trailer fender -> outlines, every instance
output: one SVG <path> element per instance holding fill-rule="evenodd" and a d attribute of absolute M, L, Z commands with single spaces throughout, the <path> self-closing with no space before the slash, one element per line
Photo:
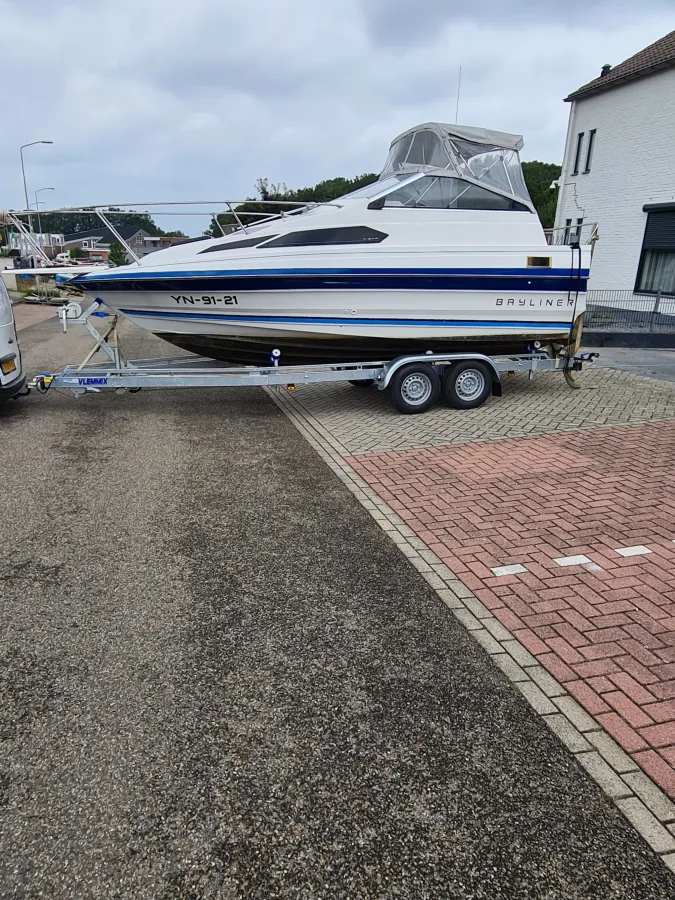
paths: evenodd
<path fill-rule="evenodd" d="M 457 353 L 435 354 L 419 354 L 401 357 L 391 361 L 384 366 L 383 374 L 378 386 L 382 390 L 388 387 L 394 374 L 403 366 L 413 363 L 429 363 L 443 367 L 457 361 L 468 360 L 481 361 L 487 364 L 493 372 L 493 395 L 501 397 L 501 383 L 499 373 L 493 360 L 488 356 L 477 353 Z"/>

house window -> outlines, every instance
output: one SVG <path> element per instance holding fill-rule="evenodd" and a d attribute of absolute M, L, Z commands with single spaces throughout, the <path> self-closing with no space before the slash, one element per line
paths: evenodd
<path fill-rule="evenodd" d="M 572 223 L 572 218 L 565 219 L 565 227 L 563 243 L 567 246 L 570 242 L 570 235 Z"/>
<path fill-rule="evenodd" d="M 577 135 L 577 142 L 575 155 L 574 162 L 573 175 L 578 175 L 581 158 L 582 146 L 583 144 L 584 132 L 582 132 Z"/>
<path fill-rule="evenodd" d="M 583 218 L 576 218 L 576 226 L 573 230 L 571 234 L 571 238 L 574 243 L 580 243 L 583 223 Z"/>
<path fill-rule="evenodd" d="M 589 136 L 588 143 L 584 173 L 589 173 L 591 169 L 592 158 L 596 133 L 595 128 L 589 132 Z"/>
<path fill-rule="evenodd" d="M 640 262 L 638 279 L 636 290 L 643 293 L 655 293 L 660 292 L 670 294 L 675 294 L 675 250 L 643 250 Z"/>
<path fill-rule="evenodd" d="M 675 210 L 662 210 L 648 213 L 642 250 L 636 282 L 636 291 L 646 293 L 656 293 L 660 291 L 667 294 L 675 295 Z"/>

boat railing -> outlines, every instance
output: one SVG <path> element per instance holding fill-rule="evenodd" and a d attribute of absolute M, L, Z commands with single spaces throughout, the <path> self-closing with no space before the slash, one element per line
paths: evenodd
<path fill-rule="evenodd" d="M 66 207 L 40 211 L 40 216 L 44 217 L 50 214 L 75 215 L 94 214 L 137 263 L 140 259 L 130 244 L 124 239 L 111 219 L 121 216 L 178 216 L 207 217 L 211 224 L 215 223 L 223 237 L 239 231 L 247 233 L 252 226 L 279 220 L 321 207 L 335 207 L 340 208 L 341 204 L 331 201 L 306 201 L 262 200 L 248 198 L 244 200 L 152 201 L 97 204 L 77 207 Z M 36 215 L 35 210 L 11 210 L 4 212 L 0 210 L 0 224 L 13 226 L 25 239 L 39 257 L 44 255 L 44 250 L 40 247 L 32 228 L 32 220 Z M 223 217 L 229 217 L 234 221 L 223 225 Z M 255 209 L 243 209 L 246 205 Z M 203 234 L 202 238 L 214 235 Z"/>
<path fill-rule="evenodd" d="M 544 229 L 547 242 L 551 246 L 592 245 L 599 239 L 598 227 L 598 223 L 578 223 L 554 228 Z"/>

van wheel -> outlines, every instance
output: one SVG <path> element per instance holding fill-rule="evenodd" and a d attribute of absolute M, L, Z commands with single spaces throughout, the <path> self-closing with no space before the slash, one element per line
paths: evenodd
<path fill-rule="evenodd" d="M 394 375 L 390 383 L 392 402 L 396 409 L 403 413 L 410 414 L 422 413 L 430 408 L 436 401 L 440 395 L 441 383 L 436 367 L 425 363 L 414 363 L 401 367 Z"/>
<path fill-rule="evenodd" d="M 472 409 L 481 406 L 488 398 L 492 392 L 494 372 L 488 365 L 480 361 L 466 360 L 447 367 L 443 376 L 443 394 L 446 401 L 450 406 L 459 409 Z"/>

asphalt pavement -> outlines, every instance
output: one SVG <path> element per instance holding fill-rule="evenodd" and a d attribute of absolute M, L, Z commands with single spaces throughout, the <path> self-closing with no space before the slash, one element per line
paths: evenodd
<path fill-rule="evenodd" d="M 0 896 L 11 898 L 418 898 L 671 898 L 675 892 L 673 876 L 439 600 L 437 596 L 261 389 L 232 389 L 91 396 L 34 395 L 0 411 L 2 539 L 0 543 Z M 23 329 L 20 340 L 30 369 L 39 371 L 84 355 L 86 345 L 51 320 Z M 162 345 L 136 334 L 134 353 L 148 356 Z"/>

